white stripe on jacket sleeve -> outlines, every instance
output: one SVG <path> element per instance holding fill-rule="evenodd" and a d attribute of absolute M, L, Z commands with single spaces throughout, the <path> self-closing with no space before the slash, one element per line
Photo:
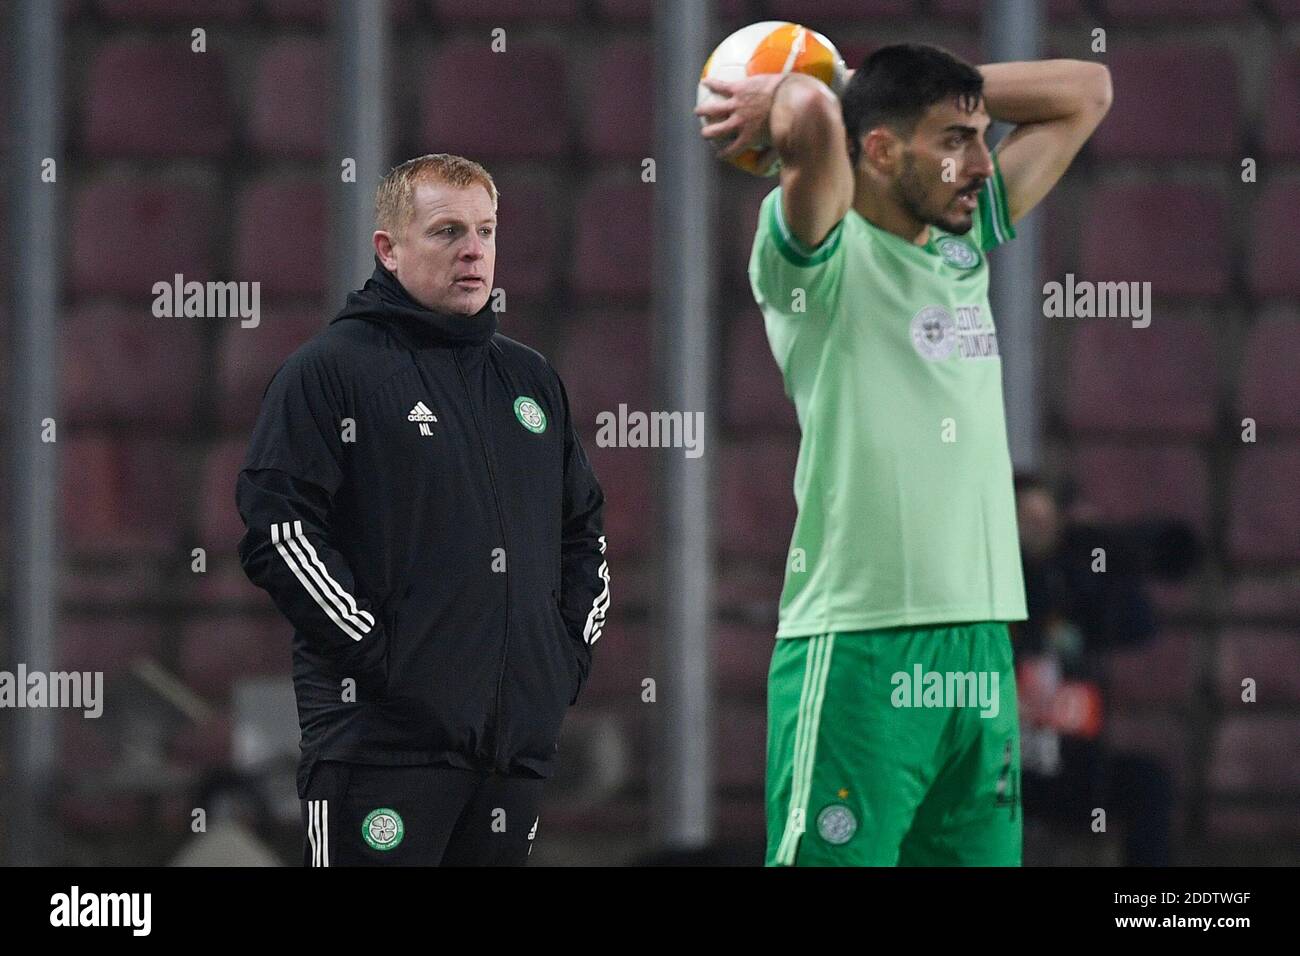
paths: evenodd
<path fill-rule="evenodd" d="M 346 603 L 350 618 L 355 619 L 356 623 L 361 624 L 363 631 L 368 631 L 374 624 L 374 617 L 367 611 L 360 611 L 352 595 L 343 588 L 330 574 L 307 537 L 303 532 L 301 521 L 295 521 L 293 530 L 295 540 L 299 541 L 306 550 L 319 575 L 323 577 L 327 585 L 332 587 L 337 596 L 341 596 Z"/>
<path fill-rule="evenodd" d="M 373 624 L 373 619 L 367 612 L 363 618 L 357 611 L 355 603 L 351 597 L 328 572 L 318 558 L 313 563 L 307 555 L 308 550 L 314 558 L 316 552 L 302 531 L 301 521 L 297 521 L 292 530 L 286 522 L 283 536 L 289 548 L 297 557 L 300 564 L 335 608 L 351 625 L 364 634 L 368 632 Z"/>
<path fill-rule="evenodd" d="M 355 621 L 342 619 L 334 607 L 321 596 L 307 574 L 300 567 L 291 551 L 293 543 L 288 535 L 289 527 L 287 521 L 281 530 L 280 524 L 272 525 L 272 541 L 288 566 L 313 599 L 336 625 L 354 640 L 360 641 L 368 627 L 360 624 L 361 633 L 354 629 Z"/>
<path fill-rule="evenodd" d="M 601 635 L 606 615 L 610 602 L 609 576 L 607 562 L 603 560 L 598 570 L 598 576 L 605 583 L 602 591 L 596 596 L 584 626 L 584 641 L 588 644 L 594 644 Z M 602 556 L 606 549 L 606 540 L 603 535 L 598 538 Z"/>

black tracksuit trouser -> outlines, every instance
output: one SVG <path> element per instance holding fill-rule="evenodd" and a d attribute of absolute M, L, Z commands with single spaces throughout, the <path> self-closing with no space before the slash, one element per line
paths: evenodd
<path fill-rule="evenodd" d="M 526 865 L 536 832 L 543 779 L 505 776 L 434 765 L 396 766 L 357 764 L 330 760 L 315 764 L 302 805 L 304 834 L 303 866 L 346 866 L 379 865 L 435 866 Z"/>

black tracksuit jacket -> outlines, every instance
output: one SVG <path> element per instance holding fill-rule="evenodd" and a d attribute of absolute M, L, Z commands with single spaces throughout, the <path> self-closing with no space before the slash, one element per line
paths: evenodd
<path fill-rule="evenodd" d="M 603 495 L 571 421 L 566 392 L 556 372 L 540 354 L 498 333 L 490 305 L 471 317 L 425 310 L 377 260 L 375 273 L 330 324 L 290 356 L 269 383 L 235 493 L 247 531 L 238 548 L 247 577 L 267 591 L 294 628 L 293 673 L 302 737 L 297 791 L 303 798 L 313 765 L 322 758 L 374 764 L 438 764 L 522 776 L 550 777 L 563 715 L 585 684 L 610 600 L 602 525 Z"/>

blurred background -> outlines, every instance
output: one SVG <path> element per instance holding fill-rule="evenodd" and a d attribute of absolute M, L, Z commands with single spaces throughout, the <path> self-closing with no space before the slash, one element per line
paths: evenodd
<path fill-rule="evenodd" d="M 758 19 L 794 19 L 829 36 L 853 68 L 875 47 L 904 39 L 938 43 L 977 63 L 1018 50 L 1104 61 L 1113 73 L 1114 107 L 1061 185 L 993 261 L 1006 376 L 1034 617 L 1016 630 L 1025 726 L 1026 863 L 1300 863 L 1300 0 L 1072 0 L 987 4 L 967 0 L 719 0 L 712 4 L 639 0 L 67 0 L 51 4 L 3 0 L 6 194 L 0 369 L 7 401 L 1 666 L 104 672 L 104 712 L 0 710 L 4 861 L 77 864 L 296 863 L 302 842 L 293 778 L 298 729 L 289 677 L 290 628 L 238 567 L 234 481 L 264 386 L 285 356 L 320 328 L 368 274 L 372 188 L 390 165 L 427 152 L 456 152 L 485 164 L 501 191 L 496 285 L 508 293 L 501 331 L 544 352 L 562 373 L 605 493 L 613 604 L 587 691 L 568 717 L 533 864 L 762 863 L 766 678 L 794 506 L 792 484 L 799 434 L 745 272 L 760 199 L 775 185 L 714 162 L 690 113 L 700 64 L 724 35 Z M 677 450 L 596 447 L 596 415 L 619 407 L 706 411 L 705 455 L 690 462 Z M 1150 281 L 1153 323 L 1042 317 L 1042 283 L 1078 279 Z M 261 282 L 261 321 L 153 317 L 151 287 L 173 277 Z M 1101 533 L 1116 561 L 1103 594 L 1074 572 Z M 341 158 L 357 158 L 357 183 L 340 184 Z M 55 419 L 57 442 L 36 443 L 37 423 Z M 1107 833 L 1089 829 L 1093 806 L 1109 808 Z M 56 183 L 38 181 L 41 158 L 56 159 Z M 207 833 L 192 833 L 193 809 L 205 810 Z"/>

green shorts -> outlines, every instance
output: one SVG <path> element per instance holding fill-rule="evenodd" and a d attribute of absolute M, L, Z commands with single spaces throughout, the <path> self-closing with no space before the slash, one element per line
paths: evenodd
<path fill-rule="evenodd" d="M 766 801 L 767 829 L 766 865 L 835 866 L 1017 866 L 1021 864 L 1020 747 L 1012 648 L 1004 621 L 893 628 L 776 640 L 769 676 Z"/>

